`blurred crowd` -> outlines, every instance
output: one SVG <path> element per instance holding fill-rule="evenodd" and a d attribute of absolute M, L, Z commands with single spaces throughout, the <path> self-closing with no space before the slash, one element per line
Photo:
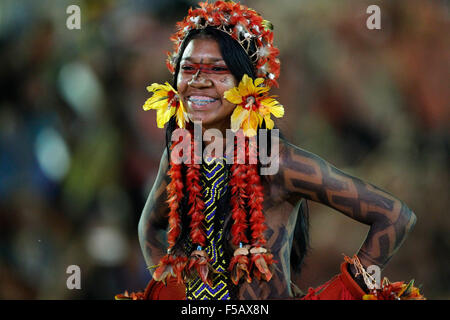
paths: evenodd
<path fill-rule="evenodd" d="M 196 2 L 186 0 L 24 1 L 5 0 L 0 4 L 0 299 L 112 299 L 117 292 L 142 290 L 150 279 L 138 242 L 137 224 L 157 171 L 164 146 L 164 132 L 156 127 L 156 114 L 141 109 L 149 95 L 145 86 L 171 80 L 165 65 L 166 52 L 173 48 L 169 40 L 175 25 Z M 274 24 L 275 41 L 281 52 L 280 87 L 273 90 L 285 107 L 286 116 L 276 123 L 291 142 L 320 156 L 341 169 L 376 185 L 404 201 L 418 215 L 417 225 L 383 272 L 391 281 L 415 279 L 429 299 L 450 299 L 450 162 L 449 127 L 450 75 L 449 6 L 445 1 L 330 1 L 251 0 L 242 2 L 255 9 Z M 344 254 L 355 254 L 365 237 L 368 228 L 323 205 L 310 203 L 311 247 L 301 278 L 294 279 L 302 290 L 322 284 L 338 272 Z M 68 30 L 66 7 L 75 3 L 81 8 L 81 30 Z M 366 7 L 377 3 L 381 10 L 381 30 L 368 30 Z M 66 285 L 69 265 L 78 265 L 81 271 L 81 289 L 69 290 Z"/>

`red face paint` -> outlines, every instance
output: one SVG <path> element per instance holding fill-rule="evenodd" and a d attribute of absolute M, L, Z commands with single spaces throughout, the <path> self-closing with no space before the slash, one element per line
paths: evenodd
<path fill-rule="evenodd" d="M 199 63 L 184 63 L 181 67 L 181 71 L 185 74 L 195 74 L 200 71 L 200 72 L 210 74 L 230 74 L 228 67 L 220 65 L 203 64 Z"/>

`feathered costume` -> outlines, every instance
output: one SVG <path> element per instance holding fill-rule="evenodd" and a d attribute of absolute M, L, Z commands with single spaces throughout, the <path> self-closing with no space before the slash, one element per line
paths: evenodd
<path fill-rule="evenodd" d="M 263 210 L 263 189 L 256 164 L 240 164 L 235 161 L 228 173 L 223 160 L 210 162 L 198 159 L 195 152 L 191 152 L 191 162 L 185 165 L 185 178 L 183 178 L 183 164 L 170 163 L 168 174 L 171 180 L 167 187 L 169 212 L 168 249 L 167 253 L 154 268 L 153 277 L 144 292 L 118 294 L 115 299 L 230 299 L 229 285 L 238 285 L 242 281 L 251 282 L 254 277 L 263 281 L 271 281 L 275 259 L 265 246 L 264 232 L 266 228 Z M 168 54 L 167 65 L 171 73 L 175 72 L 177 59 L 183 41 L 191 30 L 213 27 L 226 33 L 239 43 L 247 53 L 256 70 L 256 80 L 244 75 L 238 86 L 224 93 L 224 97 L 236 106 L 231 116 L 231 128 L 235 133 L 240 129 L 246 137 L 245 149 L 240 151 L 235 146 L 234 161 L 244 151 L 245 158 L 257 157 L 256 150 L 249 147 L 249 137 L 253 137 L 264 121 L 267 129 L 273 129 L 274 123 L 270 116 L 280 117 L 284 116 L 284 108 L 268 92 L 271 86 L 276 86 L 280 71 L 279 50 L 274 46 L 272 25 L 255 11 L 238 3 L 217 1 L 213 3 L 200 3 L 198 8 L 189 10 L 188 14 L 177 26 L 177 32 L 170 38 L 174 43 L 174 52 Z M 347 269 L 349 264 L 360 265 L 359 272 L 368 276 L 355 256 L 352 260 L 347 258 L 341 266 L 341 273 L 319 288 L 311 289 L 303 299 L 416 299 L 423 298 L 412 284 L 394 283 L 384 280 L 382 288 L 373 288 L 366 292 L 357 284 Z M 157 124 L 161 129 L 174 116 L 179 128 L 188 128 L 189 117 L 176 91 L 169 83 L 153 84 L 146 89 L 154 95 L 144 103 L 144 110 L 157 109 Z M 223 251 L 223 218 L 217 218 L 217 204 L 227 187 L 231 190 L 231 242 L 236 248 L 229 262 L 225 261 Z M 175 247 L 182 232 L 181 202 L 184 196 L 184 189 L 188 194 L 189 238 L 183 250 Z M 250 43 L 254 44 L 256 51 L 249 53 Z M 171 146 L 172 151 L 179 142 L 175 142 Z M 192 141 L 191 151 L 195 148 Z"/>

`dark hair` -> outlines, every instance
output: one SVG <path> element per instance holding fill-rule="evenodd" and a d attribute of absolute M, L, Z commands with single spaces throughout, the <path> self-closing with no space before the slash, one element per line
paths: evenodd
<path fill-rule="evenodd" d="M 256 47 L 253 42 L 250 44 L 249 55 L 247 53 L 238 42 L 226 33 L 213 27 L 207 27 L 203 29 L 192 29 L 183 41 L 176 59 L 175 70 L 173 78 L 173 87 L 177 90 L 177 79 L 180 68 L 181 58 L 187 46 L 191 40 L 199 38 L 211 38 L 218 42 L 220 51 L 227 66 L 237 81 L 240 81 L 245 73 L 254 80 L 256 77 L 256 69 L 249 56 L 256 51 Z M 308 227 L 308 211 L 305 199 L 300 206 L 294 232 L 294 240 L 291 251 L 291 269 L 293 272 L 300 273 L 301 266 L 309 246 Z M 223 234 L 223 247 L 226 261 L 230 261 L 233 255 L 233 250 L 229 242 L 231 233 L 232 220 L 230 214 L 231 187 L 227 186 L 225 194 L 218 200 L 215 218 L 215 225 L 219 225 L 221 219 L 224 219 Z M 186 250 L 186 244 L 189 238 L 189 219 L 187 214 L 188 210 L 188 193 L 186 189 L 183 198 L 180 204 L 181 222 L 181 232 L 175 245 L 174 249 Z M 168 123 L 166 130 L 166 144 L 167 152 L 170 162 L 170 148 L 172 132 L 177 128 L 175 117 L 173 116 Z M 236 297 L 238 288 L 230 282 L 229 288 L 232 297 Z M 231 165 L 226 164 L 228 178 L 231 174 Z M 183 178 L 184 180 L 186 167 L 183 165 Z M 270 137 L 269 140 L 268 152 L 270 153 Z M 261 128 L 265 128 L 264 120 Z"/>

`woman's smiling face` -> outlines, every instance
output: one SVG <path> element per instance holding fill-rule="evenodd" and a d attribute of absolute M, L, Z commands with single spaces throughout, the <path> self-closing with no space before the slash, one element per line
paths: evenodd
<path fill-rule="evenodd" d="M 208 38 L 195 38 L 189 42 L 185 49 L 180 62 L 180 67 L 177 79 L 177 88 L 180 96 L 189 116 L 192 121 L 201 121 L 204 129 L 217 128 L 223 132 L 230 127 L 230 118 L 235 106 L 224 98 L 224 92 L 237 86 L 237 81 L 233 75 L 229 70 L 223 58 L 218 44 L 214 39 Z"/>

